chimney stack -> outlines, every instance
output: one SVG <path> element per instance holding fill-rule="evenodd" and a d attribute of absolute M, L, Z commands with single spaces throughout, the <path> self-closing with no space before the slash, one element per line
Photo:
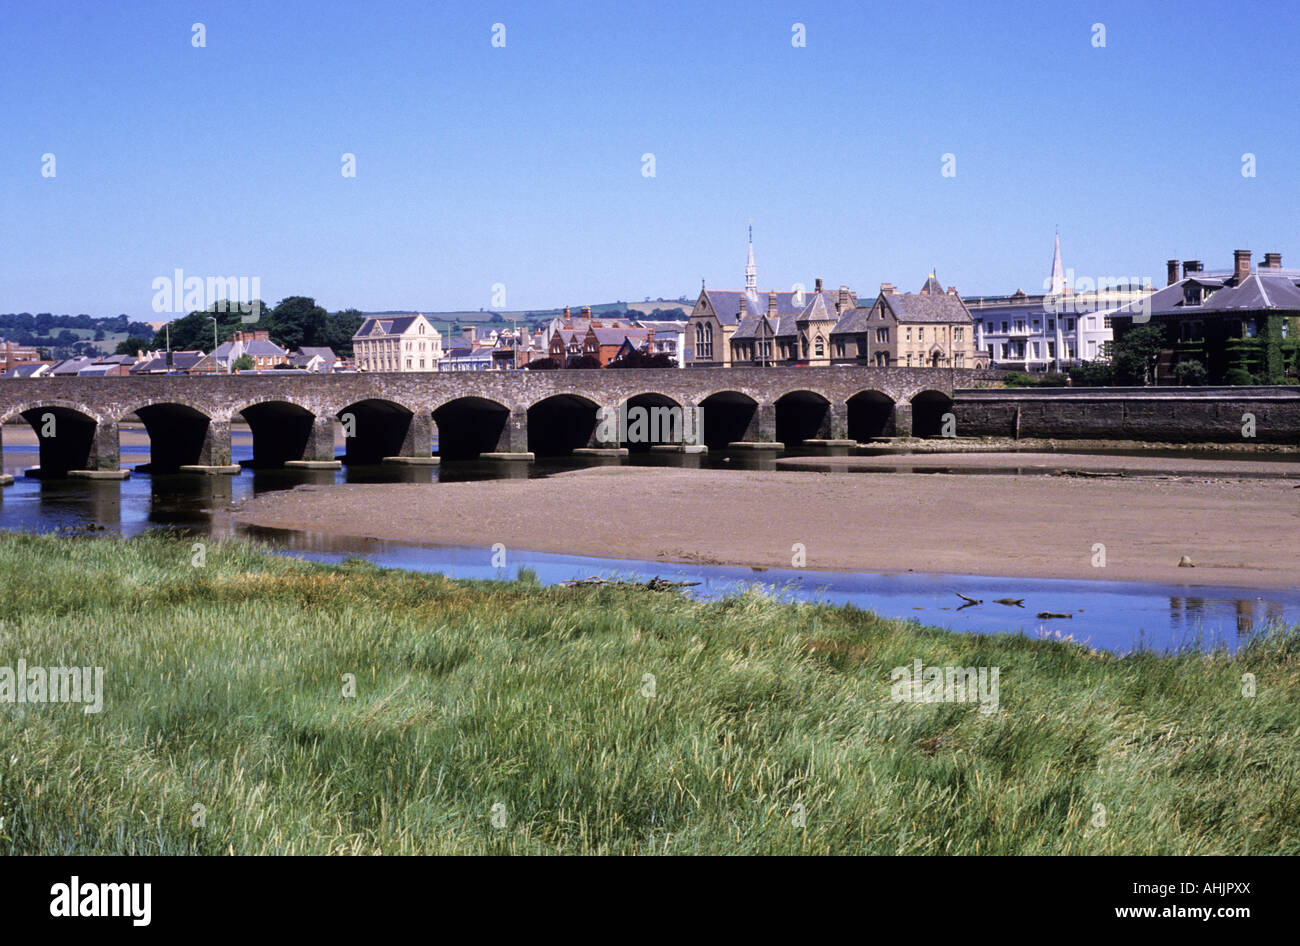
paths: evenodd
<path fill-rule="evenodd" d="M 815 278 L 815 291 L 819 293 L 823 291 L 823 282 L 822 278 Z"/>
<path fill-rule="evenodd" d="M 841 285 L 838 292 L 838 296 L 836 304 L 836 311 L 839 313 L 850 308 L 851 304 L 850 292 L 847 286 Z"/>
<path fill-rule="evenodd" d="M 581 317 L 584 319 L 590 320 L 591 316 L 591 310 L 590 306 L 583 306 L 581 309 Z"/>
<path fill-rule="evenodd" d="M 886 282 L 882 282 L 880 285 L 880 292 L 887 295 L 896 294 L 896 290 L 894 284 Z"/>
<path fill-rule="evenodd" d="M 1195 260 L 1187 260 L 1183 262 L 1183 277 L 1186 278 L 1194 273 L 1202 271 L 1202 265 L 1201 261 Z"/>
<path fill-rule="evenodd" d="M 1179 261 L 1176 259 L 1171 259 L 1167 261 L 1167 285 L 1172 285 L 1178 281 L 1179 277 Z"/>
<path fill-rule="evenodd" d="M 1239 249 L 1234 251 L 1234 280 L 1239 284 L 1251 275 L 1251 250 Z"/>
<path fill-rule="evenodd" d="M 773 317 L 777 315 L 778 308 L 777 295 L 776 291 L 769 291 L 768 296 L 768 306 L 767 313 L 769 317 Z"/>
<path fill-rule="evenodd" d="M 1280 253 L 1273 252 L 1265 254 L 1264 263 L 1261 265 L 1270 269 L 1279 270 L 1282 268 L 1282 258 Z"/>
<path fill-rule="evenodd" d="M 947 293 L 954 296 L 959 295 L 955 286 L 948 286 L 947 289 Z"/>

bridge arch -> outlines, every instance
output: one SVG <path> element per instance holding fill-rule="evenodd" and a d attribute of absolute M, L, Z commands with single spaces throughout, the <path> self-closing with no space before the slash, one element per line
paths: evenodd
<path fill-rule="evenodd" d="M 759 426 L 759 402 L 752 397 L 739 391 L 724 389 L 711 393 L 700 399 L 698 406 L 701 412 L 704 444 L 711 450 L 722 449 L 732 442 L 760 439 Z"/>
<path fill-rule="evenodd" d="M 572 392 L 562 392 L 543 397 L 532 403 L 527 410 L 528 450 L 540 457 L 570 455 L 576 449 L 595 445 L 597 441 L 601 405 L 590 397 Z M 602 445 L 615 446 L 611 443 Z"/>
<path fill-rule="evenodd" d="M 846 402 L 847 416 L 847 437 L 858 442 L 868 441 L 873 438 L 889 435 L 894 429 L 895 400 L 887 394 L 879 390 L 869 389 L 860 391 L 850 396 Z"/>
<path fill-rule="evenodd" d="M 618 405 L 620 445 L 632 452 L 648 452 L 653 445 L 681 444 L 685 442 L 684 434 L 693 421 L 685 416 L 686 402 L 658 392 L 643 392 L 626 397 Z"/>
<path fill-rule="evenodd" d="M 104 455 L 105 463 L 117 467 L 117 425 L 105 425 L 97 413 L 75 402 L 51 399 L 28 405 L 19 405 L 5 414 L 5 421 L 19 415 L 31 426 L 37 437 L 40 475 L 43 479 L 66 476 L 70 470 L 98 469 L 100 453 Z"/>
<path fill-rule="evenodd" d="M 209 413 L 192 402 L 176 399 L 159 399 L 150 401 L 124 413 L 123 417 L 134 414 L 144 425 L 150 444 L 150 457 L 147 472 L 176 472 L 184 465 L 230 463 L 228 425 L 224 426 L 224 444 L 215 442 L 212 417 Z"/>
<path fill-rule="evenodd" d="M 462 396 L 446 401 L 433 410 L 432 415 L 437 427 L 440 458 L 445 459 L 471 459 L 483 453 L 495 452 L 508 445 L 510 433 L 511 409 L 500 401 L 478 396 Z"/>
<path fill-rule="evenodd" d="M 953 411 L 953 397 L 939 390 L 925 389 L 913 395 L 910 399 L 912 418 L 912 435 L 918 437 L 934 437 L 940 435 L 943 423 L 943 415 Z"/>
<path fill-rule="evenodd" d="M 789 448 L 797 445 L 808 439 L 831 439 L 833 435 L 832 426 L 832 402 L 827 396 L 815 391 L 803 389 L 784 393 L 775 401 L 775 439 Z"/>
<path fill-rule="evenodd" d="M 350 464 L 379 464 L 385 457 L 404 456 L 430 457 L 432 453 L 432 413 L 387 398 L 369 397 L 346 405 L 333 414 L 339 419 L 344 437 L 344 461 Z"/>
<path fill-rule="evenodd" d="M 253 456 L 249 465 L 258 468 L 283 466 L 286 461 L 333 459 L 335 419 L 328 416 L 321 418 L 304 406 L 282 398 L 266 397 L 257 399 L 232 412 L 231 420 L 240 415 L 249 424 L 253 438 Z"/>

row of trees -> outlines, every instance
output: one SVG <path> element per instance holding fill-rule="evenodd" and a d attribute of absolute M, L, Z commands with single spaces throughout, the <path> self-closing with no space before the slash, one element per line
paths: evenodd
<path fill-rule="evenodd" d="M 218 344 L 232 339 L 235 331 L 266 330 L 273 342 L 288 350 L 295 350 L 304 347 L 328 347 L 341 357 L 352 356 L 352 338 L 365 318 L 356 308 L 329 313 L 311 297 L 295 296 L 286 298 L 272 308 L 257 300 L 253 308 L 260 314 L 255 321 L 244 322 L 245 315 L 236 308 L 221 313 L 222 303 L 215 303 L 206 310 L 193 312 L 172 322 L 168 329 L 160 331 L 143 347 L 155 350 L 165 348 L 168 333 L 172 350 L 211 350 L 214 340 L 212 317 L 216 317 L 216 340 Z M 133 337 L 118 347 L 134 355 L 132 345 L 143 340 Z"/>

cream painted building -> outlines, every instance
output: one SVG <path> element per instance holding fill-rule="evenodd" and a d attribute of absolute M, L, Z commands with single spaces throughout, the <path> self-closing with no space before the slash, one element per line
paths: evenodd
<path fill-rule="evenodd" d="M 376 316 L 367 318 L 353 337 L 354 358 L 359 371 L 374 372 L 404 372 L 437 371 L 443 352 L 441 335 L 423 315 L 417 314 L 405 316 Z"/>

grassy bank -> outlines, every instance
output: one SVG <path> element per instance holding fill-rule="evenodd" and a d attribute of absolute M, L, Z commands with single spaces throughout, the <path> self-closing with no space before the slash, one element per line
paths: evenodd
<path fill-rule="evenodd" d="M 70 704 L 0 704 L 0 853 L 1240 853 L 1300 853 L 1300 636 L 1274 636 L 1237 654 L 1114 657 L 1047 640 L 956 635 L 841 607 L 779 604 L 757 593 L 710 605 L 640 590 L 540 588 L 527 582 L 477 583 L 379 569 L 362 562 L 327 567 L 288 561 L 239 545 L 210 545 L 199 568 L 189 540 L 60 539 L 0 536 L 0 664 L 103 666 L 106 696 L 97 716 Z M 890 670 L 919 658 L 928 666 L 999 667 L 998 712 L 984 715 L 971 703 L 904 703 L 890 699 Z M 1245 673 L 1256 675 L 1258 695 L 1241 696 Z M 356 696 L 343 696 L 344 674 L 355 674 Z"/>

